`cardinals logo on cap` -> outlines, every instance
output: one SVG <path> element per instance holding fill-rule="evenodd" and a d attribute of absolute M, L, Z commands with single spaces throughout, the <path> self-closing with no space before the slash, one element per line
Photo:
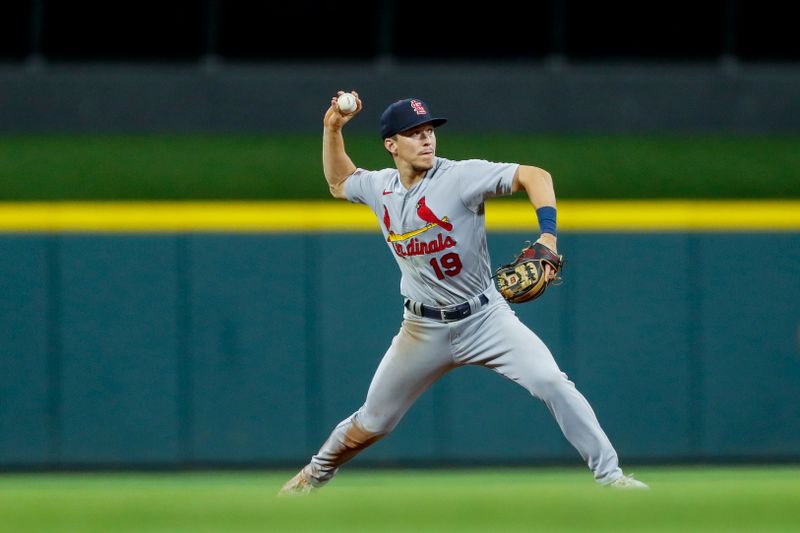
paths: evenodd
<path fill-rule="evenodd" d="M 410 104 L 412 108 L 417 115 L 427 115 L 428 113 L 423 104 L 423 103 L 417 100 L 412 100 L 411 99 Z"/>

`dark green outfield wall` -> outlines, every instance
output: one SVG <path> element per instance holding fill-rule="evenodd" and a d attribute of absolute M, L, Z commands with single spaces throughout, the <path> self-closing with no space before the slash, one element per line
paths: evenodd
<path fill-rule="evenodd" d="M 401 312 L 398 270 L 377 235 L 5 235 L 0 238 L 0 462 L 6 468 L 104 466 L 186 466 L 206 464 L 301 465 L 334 425 L 361 405 L 377 361 L 398 329 Z M 518 313 L 550 346 L 562 367 L 589 399 L 624 461 L 800 459 L 800 302 L 800 234 L 568 234 L 561 236 L 559 246 L 568 258 L 564 285 L 547 293 L 543 300 L 517 308 Z M 456 370 L 424 394 L 395 432 L 358 459 L 365 463 L 581 461 L 558 431 L 545 407 L 516 385 L 477 367 Z M 509 258 L 526 236 L 494 233 L 489 240 L 494 265 Z"/>

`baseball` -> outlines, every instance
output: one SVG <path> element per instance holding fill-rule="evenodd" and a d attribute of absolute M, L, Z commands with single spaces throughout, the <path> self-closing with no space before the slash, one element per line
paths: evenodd
<path fill-rule="evenodd" d="M 337 101 L 337 105 L 340 112 L 344 114 L 348 114 L 352 113 L 356 110 L 357 106 L 357 101 L 354 95 L 348 92 L 346 92 L 339 96 Z"/>

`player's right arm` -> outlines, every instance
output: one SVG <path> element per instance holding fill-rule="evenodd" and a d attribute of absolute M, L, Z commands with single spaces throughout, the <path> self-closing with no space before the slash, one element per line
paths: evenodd
<path fill-rule="evenodd" d="M 340 112 L 337 105 L 338 96 L 344 92 L 339 90 L 336 97 L 331 98 L 331 105 L 324 117 L 324 125 L 322 154 L 324 175 L 329 185 L 331 193 L 335 198 L 346 199 L 344 185 L 348 177 L 356 171 L 356 167 L 346 152 L 342 130 L 345 124 L 361 111 L 362 104 L 357 92 L 352 91 L 357 101 L 357 107 L 354 112 L 346 115 Z"/>

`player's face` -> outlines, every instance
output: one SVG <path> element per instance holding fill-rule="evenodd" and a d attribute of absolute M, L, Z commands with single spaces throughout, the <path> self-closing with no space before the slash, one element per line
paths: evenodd
<path fill-rule="evenodd" d="M 397 158 L 407 163 L 416 170 L 428 170 L 433 167 L 433 163 L 436 149 L 436 140 L 434 128 L 430 123 L 420 125 L 414 128 L 401 132 L 394 137 L 396 153 Z"/>

